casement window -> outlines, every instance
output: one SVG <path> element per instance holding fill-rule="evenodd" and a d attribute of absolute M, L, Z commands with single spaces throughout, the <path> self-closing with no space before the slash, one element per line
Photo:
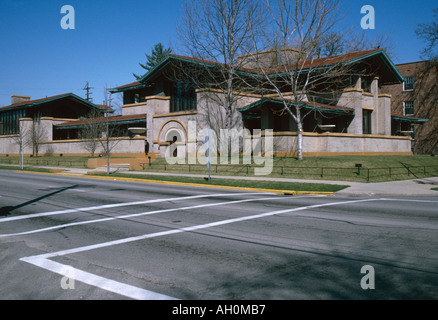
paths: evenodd
<path fill-rule="evenodd" d="M 414 114 L 415 110 L 414 107 L 414 102 L 412 101 L 407 101 L 403 102 L 403 114 L 407 116 L 415 115 Z"/>
<path fill-rule="evenodd" d="M 372 128 L 371 130 L 372 126 L 371 120 L 372 110 L 369 110 L 363 109 L 363 134 L 371 134 Z"/>
<path fill-rule="evenodd" d="M 412 76 L 410 76 L 405 78 L 407 80 L 404 83 L 403 87 L 403 91 L 412 91 L 414 88 L 414 77 Z"/>
<path fill-rule="evenodd" d="M 196 105 L 196 94 L 194 86 L 188 81 L 176 81 L 172 87 L 170 106 L 170 111 L 173 112 L 185 111 L 192 110 L 196 110 L 197 106 Z"/>

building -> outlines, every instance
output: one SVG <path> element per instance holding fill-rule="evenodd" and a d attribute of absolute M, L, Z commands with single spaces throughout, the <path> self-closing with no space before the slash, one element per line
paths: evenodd
<path fill-rule="evenodd" d="M 391 96 L 382 90 L 386 85 L 403 83 L 404 78 L 383 50 L 377 49 L 351 53 L 313 61 L 313 65 L 319 68 L 328 68 L 335 63 L 343 63 L 358 67 L 365 66 L 368 70 L 367 76 L 350 77 L 347 81 L 339 81 L 343 86 L 333 91 L 331 99 L 327 99 L 327 94 L 309 96 L 301 102 L 311 115 L 303 119 L 304 129 L 304 156 L 321 155 L 347 155 L 411 154 L 411 137 L 393 133 L 392 127 L 404 123 L 414 123 L 421 120 L 408 116 L 391 114 Z M 190 150 L 198 150 L 190 144 L 202 144 L 203 140 L 199 133 L 204 128 L 210 127 L 218 132 L 214 125 L 225 117 L 224 111 L 214 107 L 224 96 L 224 91 L 217 87 L 206 85 L 202 86 L 190 84 L 187 78 L 176 76 L 172 69 L 183 66 L 186 70 L 207 68 L 214 69 L 218 64 L 203 60 L 175 55 L 170 55 L 138 81 L 111 90 L 112 93 L 123 93 L 123 102 L 122 111 L 123 115 L 146 114 L 147 122 L 147 137 L 150 144 L 150 150 L 164 157 L 170 144 L 178 144 L 182 156 Z M 233 114 L 236 130 L 272 129 L 274 137 L 274 154 L 278 156 L 296 156 L 297 132 L 296 124 L 287 113 L 282 112 L 283 106 L 277 95 L 241 91 L 233 93 L 237 97 Z M 196 122 L 196 133 L 190 134 L 189 121 Z M 244 73 L 257 73 L 256 69 L 246 68 L 240 70 L 244 77 Z M 288 103 L 292 105 L 296 102 L 290 97 Z M 292 96 L 285 91 L 284 96 Z M 268 61 L 275 60 L 267 57 Z"/>
<path fill-rule="evenodd" d="M 438 154 L 438 65 L 432 61 L 420 61 L 411 63 L 399 64 L 397 67 L 406 80 L 402 83 L 389 85 L 384 87 L 385 91 L 392 95 L 392 112 L 401 116 L 419 118 L 419 120 L 408 122 L 402 122 L 398 125 L 393 125 L 393 134 L 397 134 L 403 132 L 412 136 L 412 147 L 414 152 L 420 154 Z M 425 121 L 420 119 L 427 119 L 430 121 Z"/>
<path fill-rule="evenodd" d="M 54 96 L 33 100 L 28 96 L 11 95 L 11 105 L 0 108 L 0 156 L 18 155 L 21 151 L 25 156 L 34 155 L 89 155 L 87 148 L 87 142 L 90 137 L 79 137 L 81 128 L 92 115 L 98 120 L 108 122 L 121 129 L 121 137 L 111 137 L 111 139 L 119 139 L 118 150 L 124 154 L 133 152 L 135 147 L 138 154 L 144 154 L 144 139 L 131 139 L 127 127 L 132 124 L 145 126 L 145 117 L 137 116 L 130 117 L 110 116 L 113 110 L 107 106 L 94 104 L 72 93 L 67 93 Z M 102 148 L 98 148 L 96 153 L 102 153 Z"/>
<path fill-rule="evenodd" d="M 135 157 L 147 154 L 159 157 L 171 156 L 184 158 L 191 153 L 199 153 L 204 142 L 204 129 L 213 129 L 218 138 L 221 129 L 234 129 L 242 134 L 239 144 L 249 136 L 259 134 L 260 146 L 267 146 L 268 138 L 273 140 L 273 153 L 277 156 L 295 156 L 297 152 L 298 127 L 290 114 L 284 112 L 284 103 L 291 106 L 300 103 L 306 115 L 303 119 L 303 156 L 328 155 L 356 155 L 411 154 L 411 137 L 400 133 L 396 128 L 425 121 L 405 114 L 392 114 L 391 109 L 391 95 L 385 93 L 384 88 L 391 85 L 401 85 L 406 80 L 382 49 L 375 49 L 312 60 L 312 66 L 321 70 L 331 69 L 335 64 L 350 66 L 348 75 L 343 75 L 315 87 L 312 93 L 303 92 L 304 98 L 298 102 L 293 99 L 294 95 L 286 91 L 282 92 L 284 99 L 279 99 L 278 94 L 267 93 L 263 85 L 258 85 L 255 90 L 246 90 L 244 86 L 231 94 L 234 99 L 231 110 L 223 110 L 223 101 L 227 98 L 222 86 L 214 82 L 223 65 L 199 59 L 170 54 L 138 81 L 112 89 L 110 93 L 123 93 L 122 115 L 97 117 L 95 123 L 106 123 L 108 128 L 112 126 L 121 129 L 117 136 L 108 136 L 115 142 L 111 154 Z M 87 143 L 90 139 L 80 135 L 80 130 L 92 122 L 86 115 L 92 110 L 104 113 L 108 111 L 72 94 L 68 94 L 44 99 L 31 101 L 27 98 L 14 96 L 12 105 L 0 109 L 3 134 L 0 138 L 0 154 L 17 154 L 18 147 L 12 143 L 19 133 L 28 128 L 38 115 L 45 133 L 39 144 L 39 155 L 89 155 Z M 258 79 L 260 72 L 250 61 L 245 60 L 246 66 L 235 70 L 244 84 Z M 259 53 L 274 72 L 279 66 L 275 64 L 277 52 L 272 49 Z M 297 50 L 289 49 L 279 54 L 295 54 Z M 23 153 L 32 154 L 32 147 L 28 146 Z M 310 68 L 310 61 L 305 61 L 304 68 Z M 225 128 L 225 118 L 232 126 Z M 366 70 L 362 74 L 356 70 Z M 101 148 L 95 152 L 103 153 Z M 243 152 L 240 146 L 237 152 Z M 17 119 L 21 125 L 16 126 Z M 104 132 L 96 134 L 101 137 Z"/>

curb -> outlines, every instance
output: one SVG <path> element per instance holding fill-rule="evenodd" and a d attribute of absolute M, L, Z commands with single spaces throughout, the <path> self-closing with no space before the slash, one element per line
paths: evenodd
<path fill-rule="evenodd" d="M 145 179 L 133 178 L 113 177 L 97 176 L 88 174 L 83 176 L 86 177 L 98 179 L 113 180 L 123 181 L 140 182 L 149 183 L 164 184 L 173 185 L 192 186 L 196 187 L 229 189 L 250 191 L 267 192 L 276 193 L 286 195 L 333 195 L 335 192 L 328 192 L 306 191 L 283 190 L 258 188 L 238 187 L 231 186 L 213 185 L 190 183 L 178 182 L 157 180 Z M 62 174 L 57 175 L 73 176 L 74 175 Z"/>
<path fill-rule="evenodd" d="M 262 192 L 277 193 L 278 194 L 295 196 L 298 195 L 316 195 L 333 196 L 335 192 L 304 191 L 284 190 L 270 189 L 258 188 L 240 187 L 217 185 L 212 185 L 192 183 L 177 182 L 169 181 L 156 180 L 133 178 L 113 177 L 90 175 L 92 174 L 72 174 L 44 172 L 39 172 L 27 171 L 25 172 L 36 174 L 41 174 L 62 176 L 77 177 L 108 180 L 125 181 L 162 184 L 175 185 L 188 186 L 208 188 L 231 189 L 236 190 L 253 191 Z"/>

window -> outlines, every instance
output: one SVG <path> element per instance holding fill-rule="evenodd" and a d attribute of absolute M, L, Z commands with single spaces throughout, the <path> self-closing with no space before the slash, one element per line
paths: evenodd
<path fill-rule="evenodd" d="M 413 115 L 414 115 L 414 102 L 412 101 L 407 101 L 403 103 L 403 111 L 404 115 L 408 116 Z"/>
<path fill-rule="evenodd" d="M 196 110 L 196 93 L 194 88 L 189 81 L 178 81 L 172 86 L 171 101 L 171 112 L 175 112 L 192 110 Z"/>
<path fill-rule="evenodd" d="M 406 91 L 412 91 L 414 88 L 414 77 L 410 76 L 408 77 L 406 77 L 406 81 L 404 82 L 404 86 L 403 90 Z"/>
<path fill-rule="evenodd" d="M 371 134 L 371 118 L 372 110 L 369 110 L 363 109 L 363 134 Z"/>
<path fill-rule="evenodd" d="M 370 93 L 371 91 L 371 83 L 369 79 L 362 77 L 361 80 L 361 88 L 362 88 L 364 92 L 366 92 Z"/>

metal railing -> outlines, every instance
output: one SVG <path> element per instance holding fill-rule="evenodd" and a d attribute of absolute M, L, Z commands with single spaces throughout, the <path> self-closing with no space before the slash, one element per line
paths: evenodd
<path fill-rule="evenodd" d="M 438 176 L 438 166 L 407 166 L 380 168 L 367 168 L 347 167 L 343 168 L 327 167 L 302 167 L 280 166 L 274 166 L 270 176 L 275 176 L 293 178 L 307 178 L 305 177 L 320 178 L 340 177 L 347 178 L 357 178 L 360 180 L 373 181 L 380 177 L 385 177 L 396 180 L 406 178 L 408 179 L 417 177 Z M 168 172 L 202 174 L 206 172 L 206 166 L 198 164 L 154 164 L 151 166 L 145 166 L 145 171 L 157 172 L 161 171 Z M 248 175 L 252 174 L 257 166 L 253 165 L 228 165 L 211 164 L 211 173 L 216 174 L 241 175 Z"/>

